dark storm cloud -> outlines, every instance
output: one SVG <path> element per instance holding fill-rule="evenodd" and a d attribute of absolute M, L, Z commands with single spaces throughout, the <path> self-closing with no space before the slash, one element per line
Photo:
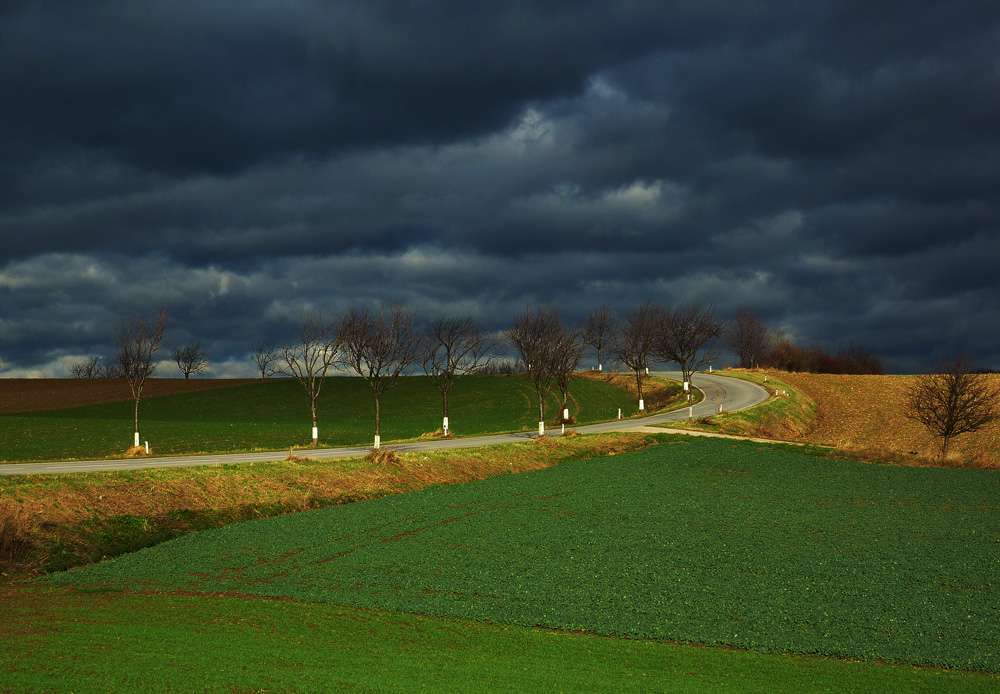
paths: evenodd
<path fill-rule="evenodd" d="M 714 303 L 724 315 L 751 304 L 776 331 L 829 348 L 857 338 L 884 354 L 894 370 L 928 369 L 943 352 L 965 351 L 981 362 L 1000 368 L 997 316 L 1000 200 L 996 161 L 1000 161 L 1000 12 L 989 2 L 563 2 L 219 2 L 10 2 L 0 7 L 0 373 L 60 375 L 75 357 L 109 351 L 114 322 L 125 312 L 170 310 L 172 340 L 199 339 L 216 358 L 216 373 L 238 373 L 250 340 L 284 338 L 306 312 L 397 300 L 419 308 L 424 316 L 464 312 L 499 325 L 531 302 L 557 304 L 571 321 L 601 302 L 622 310 L 643 300 Z"/>

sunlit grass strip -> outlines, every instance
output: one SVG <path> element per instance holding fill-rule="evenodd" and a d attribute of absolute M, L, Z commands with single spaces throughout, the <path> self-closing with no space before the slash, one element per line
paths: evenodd
<path fill-rule="evenodd" d="M 59 570 L 146 547 L 179 534 L 240 521 L 365 500 L 431 486 L 464 483 L 492 476 L 538 469 L 581 457 L 627 452 L 646 446 L 652 438 L 643 434 L 615 433 L 582 437 L 564 437 L 490 447 L 398 455 L 388 465 L 361 458 L 327 461 L 304 459 L 237 465 L 58 475 L 0 477 L 0 573 Z"/>
<path fill-rule="evenodd" d="M 773 395 L 770 399 L 757 406 L 731 413 L 727 412 L 694 420 L 671 423 L 665 426 L 721 433 L 730 435 L 781 440 L 798 440 L 815 426 L 818 413 L 817 405 L 807 394 L 776 378 L 773 373 L 766 374 L 761 371 L 727 370 L 724 375 L 750 381 L 765 387 Z"/>
<path fill-rule="evenodd" d="M 990 472 L 883 467 L 822 459 L 794 451 L 731 441 L 683 439 L 636 453 L 579 461 L 520 475 L 496 477 L 471 485 L 432 488 L 421 492 L 201 533 L 79 571 L 49 577 L 53 583 L 103 584 L 262 595 L 625 636 L 736 647 L 775 653 L 791 652 L 1000 672 L 1000 608 L 996 601 L 1000 561 L 995 548 L 1000 539 L 1000 478 Z"/>
<path fill-rule="evenodd" d="M 728 690 L 753 693 L 833 691 L 892 693 L 983 694 L 997 691 L 997 678 L 967 673 L 671 645 L 339 607 L 225 597 L 18 590 L 0 594 L 0 690 L 31 694 L 63 690 L 86 694 L 164 692 L 296 691 L 303 694 L 347 690 L 395 692 L 509 692 L 552 691 L 641 692 L 662 691 L 710 694 Z"/>

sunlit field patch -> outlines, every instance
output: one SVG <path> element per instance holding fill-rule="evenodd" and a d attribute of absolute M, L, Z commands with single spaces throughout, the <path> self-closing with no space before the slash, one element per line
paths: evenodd
<path fill-rule="evenodd" d="M 184 537 L 135 554 L 44 579 L 53 584 L 254 595 L 640 638 L 735 647 L 770 653 L 798 653 L 1000 672 L 1000 610 L 998 606 L 1000 478 L 996 472 L 878 466 L 819 458 L 794 450 L 733 441 L 680 439 L 634 453 L 567 463 L 554 468 L 227 527 Z"/>
<path fill-rule="evenodd" d="M 889 376 L 782 373 L 777 376 L 807 393 L 818 405 L 819 413 L 814 426 L 804 440 L 835 446 L 848 452 L 915 455 L 929 460 L 937 457 L 939 445 L 925 428 L 904 416 L 906 404 L 906 389 L 913 376 Z M 952 462 L 989 467 L 1000 467 L 1000 421 L 974 433 L 961 435 L 954 440 Z M 992 375 L 994 383 L 1000 382 L 1000 375 Z"/>

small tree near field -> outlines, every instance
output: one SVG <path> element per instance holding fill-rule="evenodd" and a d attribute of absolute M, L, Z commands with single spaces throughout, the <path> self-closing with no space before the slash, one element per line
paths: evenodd
<path fill-rule="evenodd" d="M 603 371 L 602 352 L 606 349 L 616 330 L 616 323 L 613 312 L 609 306 L 603 304 L 600 308 L 591 312 L 581 327 L 582 339 L 585 346 L 589 346 L 595 348 L 597 359 L 597 371 Z"/>
<path fill-rule="evenodd" d="M 663 320 L 663 310 L 660 305 L 648 300 L 640 306 L 626 312 L 625 318 L 618 327 L 610 344 L 610 348 L 616 360 L 635 373 L 638 399 L 640 412 L 645 409 L 642 386 L 642 378 L 649 365 L 649 356 L 654 346 L 655 340 Z"/>
<path fill-rule="evenodd" d="M 443 395 L 443 433 L 448 436 L 449 424 L 448 395 L 455 382 L 464 375 L 478 372 L 489 367 L 496 355 L 498 347 L 497 341 L 485 329 L 470 318 L 456 318 L 436 319 L 427 329 L 426 353 L 423 360 L 424 371 L 428 378 Z"/>
<path fill-rule="evenodd" d="M 277 364 L 281 356 L 281 351 L 277 345 L 268 341 L 261 340 L 251 344 L 250 349 L 250 356 L 252 360 L 261 374 L 261 379 L 266 379 L 277 373 Z"/>
<path fill-rule="evenodd" d="M 715 319 L 714 308 L 710 306 L 704 309 L 696 304 L 667 311 L 660 323 L 653 349 L 654 356 L 664 362 L 675 362 L 681 367 L 683 381 L 687 391 L 693 373 L 701 368 L 716 355 L 715 340 L 722 335 L 723 325 Z"/>
<path fill-rule="evenodd" d="M 909 388 L 907 394 L 905 416 L 924 425 L 933 435 L 941 439 L 941 456 L 946 457 L 950 440 L 961 434 L 973 432 L 1000 418 L 1000 387 L 991 383 L 989 375 L 973 372 L 967 359 L 959 357 L 942 363 L 937 374 L 917 376 Z"/>
<path fill-rule="evenodd" d="M 563 423 L 569 423 L 570 419 L 568 402 L 569 398 L 569 386 L 570 380 L 581 364 L 585 345 L 583 337 L 579 330 L 571 330 L 565 326 L 561 326 L 561 333 L 558 337 L 558 344 L 555 356 L 555 380 L 561 396 L 561 419 Z"/>
<path fill-rule="evenodd" d="M 123 317 L 116 332 L 118 340 L 118 349 L 116 355 L 117 367 L 120 374 L 128 383 L 135 403 L 134 436 L 134 445 L 138 448 L 140 439 L 139 430 L 139 405 L 146 380 L 155 370 L 154 356 L 161 344 L 163 333 L 167 324 L 167 311 L 161 311 L 152 324 L 147 324 L 139 315 Z"/>
<path fill-rule="evenodd" d="M 556 310 L 550 310 L 544 307 L 533 311 L 528 307 L 524 315 L 520 316 L 504 334 L 506 340 L 515 350 L 529 380 L 535 388 L 539 419 L 539 436 L 544 435 L 544 417 L 545 400 L 559 368 L 559 357 L 562 345 L 561 340 L 565 330 Z"/>
<path fill-rule="evenodd" d="M 346 363 L 360 375 L 369 385 L 374 398 L 375 412 L 375 428 L 374 449 L 380 448 L 381 396 L 396 384 L 399 377 L 425 353 L 424 338 L 414 325 L 415 311 L 408 311 L 397 305 L 383 307 L 376 315 L 367 309 L 349 311 L 344 317 L 340 326 L 339 337 Z"/>
<path fill-rule="evenodd" d="M 207 371 L 209 360 L 208 356 L 203 352 L 199 344 L 189 342 L 173 350 L 171 357 L 183 374 L 185 379 L 189 379 L 192 374 L 197 375 L 203 374 Z"/>
<path fill-rule="evenodd" d="M 317 402 L 328 371 L 339 359 L 338 340 L 336 326 L 324 323 L 321 313 L 302 321 L 297 340 L 280 347 L 281 357 L 277 371 L 298 380 L 308 396 L 312 423 L 312 446 L 318 446 L 318 433 Z"/>
<path fill-rule="evenodd" d="M 772 337 L 767 327 L 750 307 L 742 306 L 738 308 L 736 317 L 725 329 L 724 338 L 727 345 L 739 358 L 741 368 L 757 368 L 771 348 Z"/>

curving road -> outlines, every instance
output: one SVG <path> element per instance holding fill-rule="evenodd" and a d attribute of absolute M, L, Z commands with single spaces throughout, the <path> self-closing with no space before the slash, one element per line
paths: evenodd
<path fill-rule="evenodd" d="M 639 429 L 646 426 L 681 421 L 690 416 L 696 418 L 715 414 L 721 407 L 730 412 L 751 407 L 768 399 L 769 393 L 762 387 L 752 383 L 729 377 L 699 373 L 693 376 L 692 384 L 704 393 L 704 399 L 692 407 L 649 416 L 574 427 L 579 433 L 593 433 Z M 125 459 L 47 462 L 0 465 L 0 475 L 49 474 L 131 470 L 256 462 L 268 462 L 285 459 L 286 451 L 267 451 L 265 452 L 153 457 L 141 459 Z M 412 452 L 475 447 L 529 440 L 538 434 L 532 431 L 444 440 L 389 444 L 383 446 L 400 452 Z M 371 449 L 367 446 L 308 450 L 308 457 L 315 459 L 336 459 L 362 456 Z M 681 380 L 681 372 L 654 372 L 653 375 Z"/>

